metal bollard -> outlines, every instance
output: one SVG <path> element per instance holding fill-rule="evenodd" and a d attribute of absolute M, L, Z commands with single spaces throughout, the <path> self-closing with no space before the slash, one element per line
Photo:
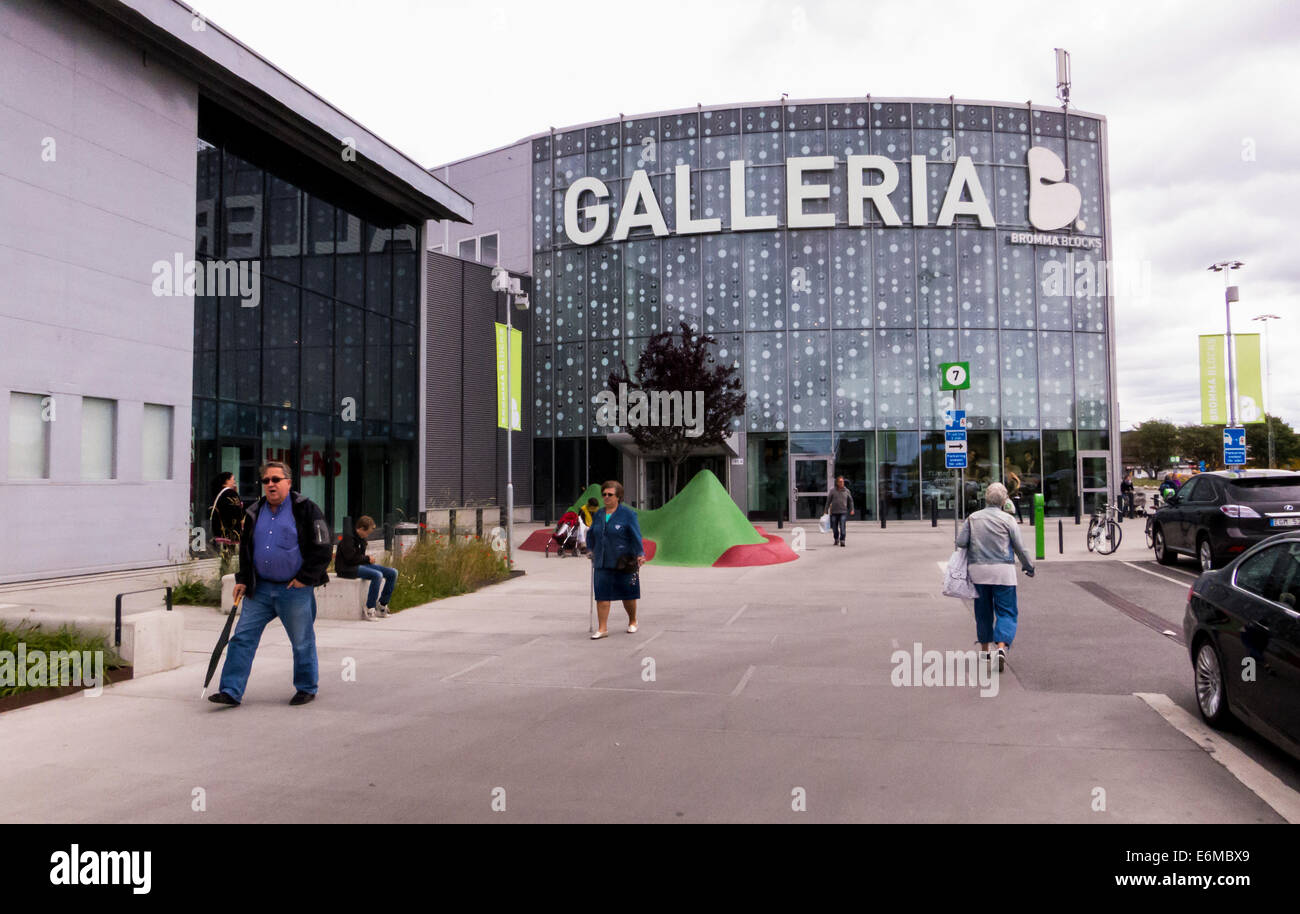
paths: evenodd
<path fill-rule="evenodd" d="M 480 507 L 475 510 L 476 520 L 476 536 L 482 539 L 484 526 L 483 521 L 483 509 Z"/>
<path fill-rule="evenodd" d="M 391 552 L 393 548 L 393 525 L 386 522 L 384 525 L 384 548 L 386 552 Z"/>
<path fill-rule="evenodd" d="M 1063 521 L 1058 519 L 1058 550 L 1059 554 L 1063 554 Z"/>
<path fill-rule="evenodd" d="M 879 512 L 880 516 L 880 525 L 881 529 L 886 529 L 886 513 L 884 509 L 883 505 L 877 507 L 881 508 Z"/>
<path fill-rule="evenodd" d="M 932 527 L 937 527 L 937 498 L 931 498 L 931 510 L 930 514 L 931 524 Z"/>
<path fill-rule="evenodd" d="M 449 510 L 449 541 L 455 537 L 456 533 L 457 510 L 453 508 Z"/>
<path fill-rule="evenodd" d="M 778 529 L 783 529 L 784 524 L 783 520 L 784 516 L 784 505 L 778 505 L 778 510 L 777 525 Z"/>
<path fill-rule="evenodd" d="M 355 532 L 353 521 L 351 516 L 345 515 L 343 519 L 342 527 L 338 539 L 341 540 L 344 535 L 347 535 Z"/>
<path fill-rule="evenodd" d="M 1081 496 L 1076 498 L 1074 522 L 1076 526 L 1081 524 L 1082 504 L 1082 500 Z"/>

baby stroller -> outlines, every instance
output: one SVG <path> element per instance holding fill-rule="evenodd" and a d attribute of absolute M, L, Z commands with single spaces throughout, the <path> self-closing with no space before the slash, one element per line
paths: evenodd
<path fill-rule="evenodd" d="M 578 514 L 572 511 L 567 511 L 562 516 L 545 548 L 545 553 L 548 558 L 552 548 L 555 548 L 558 556 L 563 557 L 567 553 L 574 556 L 578 555 L 579 545 L 579 526 L 580 520 Z"/>

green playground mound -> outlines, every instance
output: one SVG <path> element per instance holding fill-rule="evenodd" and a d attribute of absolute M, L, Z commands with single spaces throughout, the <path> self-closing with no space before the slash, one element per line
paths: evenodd
<path fill-rule="evenodd" d="M 638 511 L 638 518 L 643 537 L 656 542 L 655 564 L 679 566 L 712 566 L 728 549 L 738 545 L 766 543 L 765 539 L 745 517 L 716 476 L 710 470 L 702 470 L 672 499 L 660 509 Z"/>

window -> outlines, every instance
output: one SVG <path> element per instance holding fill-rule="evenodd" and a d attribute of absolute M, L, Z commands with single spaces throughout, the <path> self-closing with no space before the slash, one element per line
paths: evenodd
<path fill-rule="evenodd" d="M 172 461 L 172 423 L 173 407 L 146 403 L 143 410 L 142 423 L 142 479 L 146 481 L 169 480 L 173 478 Z"/>
<path fill-rule="evenodd" d="M 52 398 L 34 394 L 12 392 L 10 396 L 9 431 L 9 479 L 43 479 L 49 477 L 49 422 L 55 420 L 54 403 Z"/>
<path fill-rule="evenodd" d="M 1205 486 L 1200 478 L 1195 478 L 1181 486 L 1178 492 L 1181 503 L 1185 503 L 1202 502 L 1206 500 L 1203 496 L 1205 490 Z"/>
<path fill-rule="evenodd" d="M 479 254 L 479 262 L 495 267 L 498 263 L 498 244 L 499 236 L 495 233 L 480 237 Z"/>
<path fill-rule="evenodd" d="M 1273 571 L 1280 558 L 1284 557 L 1285 548 L 1281 546 L 1271 546 L 1242 561 L 1234 575 L 1234 582 L 1238 588 L 1271 600 L 1277 600 L 1279 580 Z"/>
<path fill-rule="evenodd" d="M 462 259 L 471 260 L 477 260 L 477 239 L 466 239 L 460 241 L 458 245 L 458 257 Z"/>
<path fill-rule="evenodd" d="M 489 233 L 475 238 L 463 239 L 458 242 L 458 258 L 475 261 L 495 267 L 499 262 L 499 233 Z"/>
<path fill-rule="evenodd" d="M 112 400 L 86 397 L 82 399 L 81 440 L 81 479 L 86 480 L 110 480 L 116 477 L 116 451 L 115 446 L 116 416 L 116 401 Z"/>

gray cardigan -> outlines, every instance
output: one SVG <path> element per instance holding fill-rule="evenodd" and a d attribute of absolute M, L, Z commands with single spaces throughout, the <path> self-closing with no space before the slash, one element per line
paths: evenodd
<path fill-rule="evenodd" d="M 960 529 L 956 537 L 955 546 L 968 548 L 968 565 L 1007 564 L 1014 565 L 1016 555 L 1020 560 L 1022 567 L 1028 570 L 1033 568 L 1033 563 L 1021 542 L 1018 528 L 1013 517 L 1000 508 L 987 507 L 970 515 Z"/>

